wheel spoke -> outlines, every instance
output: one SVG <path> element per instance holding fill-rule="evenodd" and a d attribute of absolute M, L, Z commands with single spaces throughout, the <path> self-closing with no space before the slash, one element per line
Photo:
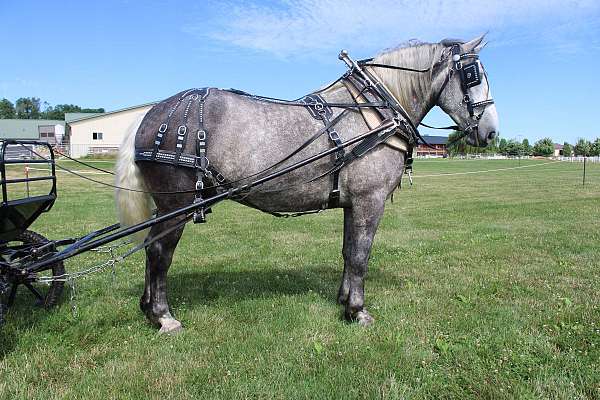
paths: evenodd
<path fill-rule="evenodd" d="M 28 282 L 24 283 L 24 284 L 38 299 L 41 303 L 42 304 L 44 304 L 45 299 L 43 295 L 33 286 Z"/>

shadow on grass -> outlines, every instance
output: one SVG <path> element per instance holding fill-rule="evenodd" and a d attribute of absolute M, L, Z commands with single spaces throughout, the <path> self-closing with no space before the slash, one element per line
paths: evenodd
<path fill-rule="evenodd" d="M 323 267 L 309 267 L 305 272 L 286 269 L 256 269 L 237 271 L 216 271 L 212 269 L 208 271 L 185 271 L 179 272 L 173 271 L 168 278 L 168 295 L 172 302 L 183 301 L 187 304 L 209 304 L 224 300 L 233 302 L 255 298 L 263 298 L 271 296 L 292 296 L 313 293 L 317 294 L 328 300 L 335 302 L 341 271 L 337 271 L 333 268 Z M 143 290 L 143 285 L 138 285 L 130 291 L 133 295 L 140 296 Z"/>
<path fill-rule="evenodd" d="M 187 271 L 172 270 L 168 277 L 168 296 L 173 305 L 179 302 L 184 302 L 189 305 L 200 305 L 221 302 L 232 302 L 269 297 L 286 296 L 300 296 L 309 294 L 315 294 L 332 303 L 336 303 L 338 290 L 343 270 L 335 266 L 323 265 L 310 265 L 302 270 L 295 269 L 275 268 L 268 266 L 259 269 L 255 266 L 246 270 L 222 270 L 226 267 L 218 262 L 197 270 Z M 367 279 L 372 283 L 384 284 L 390 287 L 403 286 L 403 283 L 393 283 L 394 279 L 387 273 L 380 270 L 371 270 Z M 143 284 L 131 288 L 130 294 L 140 297 L 143 291 Z"/>

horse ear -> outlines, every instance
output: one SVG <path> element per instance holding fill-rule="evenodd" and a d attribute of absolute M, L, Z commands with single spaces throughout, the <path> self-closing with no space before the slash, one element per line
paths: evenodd
<path fill-rule="evenodd" d="M 463 49 L 468 52 L 472 52 L 477 53 L 488 43 L 483 42 L 486 34 L 483 34 L 468 42 L 463 45 Z"/>

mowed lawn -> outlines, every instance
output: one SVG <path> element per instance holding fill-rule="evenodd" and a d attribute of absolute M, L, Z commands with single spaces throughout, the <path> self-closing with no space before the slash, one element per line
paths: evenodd
<path fill-rule="evenodd" d="M 581 186 L 582 163 L 549 163 L 545 160 L 521 161 L 526 168 L 474 174 L 436 176 L 432 175 L 517 167 L 517 160 L 496 161 L 427 160 L 415 162 L 415 186 L 396 191 L 393 204 L 389 202 L 375 241 L 366 286 L 366 305 L 377 322 L 367 329 L 345 322 L 335 300 L 342 269 L 342 210 L 294 219 L 278 219 L 228 201 L 215 206 L 207 224 L 187 226 L 169 274 L 169 301 L 175 316 L 183 322 L 185 331 L 174 337 L 160 336 L 137 308 L 144 280 L 143 254 L 137 254 L 118 266 L 115 278 L 109 271 L 78 281 L 76 295 L 77 316 L 73 315 L 67 287 L 60 307 L 49 312 L 32 306 L 30 296 L 23 290 L 0 333 L 0 399 L 176 399 L 416 398 L 559 399 L 600 398 L 600 165 L 588 165 L 587 186 Z M 37 221 L 32 228 L 51 238 L 75 237 L 115 222 L 112 190 L 60 174 L 59 198 L 53 210 Z M 72 272 L 104 259 L 98 253 L 71 260 L 65 266 Z M 112 168 L 111 162 L 97 165 Z"/>

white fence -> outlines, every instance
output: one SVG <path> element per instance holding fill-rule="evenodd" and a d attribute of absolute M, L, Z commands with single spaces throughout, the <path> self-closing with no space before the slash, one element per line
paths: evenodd
<path fill-rule="evenodd" d="M 589 163 L 600 163 L 600 158 L 599 156 L 589 157 L 577 156 L 567 157 L 561 156 L 559 157 L 552 157 L 552 159 L 559 160 L 559 161 L 576 162 L 583 162 L 584 160 Z"/>
<path fill-rule="evenodd" d="M 105 143 L 99 144 L 89 143 L 91 144 L 64 144 L 63 147 L 69 154 L 72 158 L 78 158 L 87 156 L 100 155 L 107 155 L 111 154 L 116 155 L 120 147 L 120 144 Z"/>

